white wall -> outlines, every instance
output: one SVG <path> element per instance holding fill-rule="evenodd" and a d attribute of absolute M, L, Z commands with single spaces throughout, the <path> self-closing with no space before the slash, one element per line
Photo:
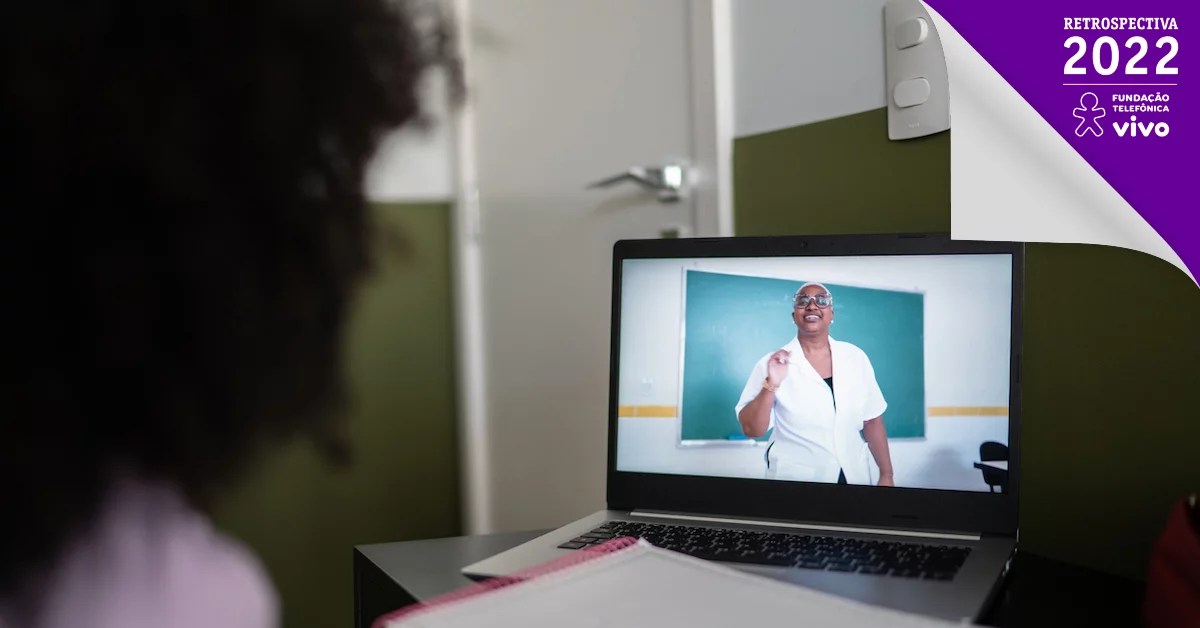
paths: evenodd
<path fill-rule="evenodd" d="M 886 106 L 883 10 L 885 0 L 743 0 L 733 3 L 733 53 L 735 100 L 735 135 L 740 137 L 857 113 Z"/>
<path fill-rule="evenodd" d="M 926 419 L 926 437 L 922 439 L 891 439 L 889 445 L 897 486 L 955 490 L 988 491 L 980 472 L 971 465 L 978 460 L 978 446 L 985 441 L 1008 443 L 1008 420 L 1006 416 L 949 417 L 933 416 Z M 618 421 L 618 468 L 623 471 L 748 478 L 763 478 L 765 445 L 723 445 L 681 448 L 677 443 L 679 425 L 677 419 L 625 417 Z"/>
<path fill-rule="evenodd" d="M 1009 351 L 1010 261 L 1006 256 L 975 256 L 946 258 L 909 256 L 887 257 L 670 260 L 628 260 L 622 274 L 620 401 L 622 405 L 675 405 L 679 403 L 681 324 L 683 305 L 683 268 L 687 269 L 797 280 L 817 280 L 829 283 L 925 293 L 926 379 L 926 405 L 931 406 L 1006 406 L 1008 402 Z M 791 338 L 779 338 L 780 348 Z M 836 322 L 830 335 L 837 337 Z"/>
<path fill-rule="evenodd" d="M 925 293 L 925 373 L 927 406 L 1008 406 L 1009 387 L 1009 318 L 1011 289 L 1010 262 L 1006 256 L 961 256 L 950 258 L 902 256 L 896 257 L 681 260 L 627 260 L 623 273 L 619 399 L 621 405 L 679 405 L 684 268 L 701 270 Z M 891 440 L 897 485 L 985 490 L 979 471 L 973 468 L 981 441 L 1007 442 L 1007 417 L 926 417 L 926 438 Z M 627 418 L 620 421 L 618 463 L 621 470 L 757 477 L 762 475 L 761 448 L 742 445 L 682 448 L 678 443 L 678 419 Z M 791 338 L 779 338 L 781 348 Z"/>
<path fill-rule="evenodd" d="M 371 163 L 366 176 L 366 187 L 368 199 L 378 202 L 399 201 L 407 202 L 446 201 L 454 197 L 452 122 L 446 94 L 444 75 L 440 72 L 433 72 L 427 76 L 423 89 L 430 125 L 425 129 L 407 128 L 394 133 L 383 142 Z"/>

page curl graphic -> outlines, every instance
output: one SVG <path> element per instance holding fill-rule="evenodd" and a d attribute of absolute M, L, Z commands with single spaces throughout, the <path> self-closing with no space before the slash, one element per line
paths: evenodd
<path fill-rule="evenodd" d="M 943 17 L 923 2 L 941 38 L 949 79 L 951 128 L 951 237 L 960 239 L 1099 244 L 1135 250 L 1159 257 L 1184 271 L 1195 282 L 1195 276 L 1163 238 Z"/>

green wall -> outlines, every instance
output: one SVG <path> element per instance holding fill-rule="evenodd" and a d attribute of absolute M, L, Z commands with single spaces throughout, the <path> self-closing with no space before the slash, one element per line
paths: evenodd
<path fill-rule="evenodd" d="M 1186 275 L 1165 261 L 1134 251 L 1091 245 L 1031 244 L 1027 247 L 1022 439 L 1021 545 L 1027 551 L 1115 573 L 1142 578 L 1151 547 L 1175 501 L 1200 488 L 1195 449 L 1200 433 L 1200 292 Z M 887 140 L 885 108 L 826 121 L 737 139 L 734 148 L 735 232 L 739 235 L 758 235 L 950 231 L 950 133 L 898 143 Z"/>
<path fill-rule="evenodd" d="M 735 234 L 740 235 L 788 234 L 821 234 L 853 232 L 949 231 L 949 205 L 950 141 L 948 133 L 901 142 L 887 140 L 886 108 L 812 124 L 736 139 L 734 145 L 734 192 Z"/>
<path fill-rule="evenodd" d="M 280 593 L 285 625 L 291 628 L 347 626 L 352 622 L 352 547 L 359 544 L 456 535 L 460 529 L 456 425 L 449 208 L 446 204 L 410 205 L 393 204 L 376 207 L 382 225 L 403 231 L 413 248 L 406 258 L 381 254 L 380 268 L 360 296 L 347 340 L 347 374 L 351 393 L 354 466 L 346 471 L 331 470 L 309 445 L 298 444 L 278 453 L 217 510 L 217 524 L 249 545 L 263 560 Z"/>

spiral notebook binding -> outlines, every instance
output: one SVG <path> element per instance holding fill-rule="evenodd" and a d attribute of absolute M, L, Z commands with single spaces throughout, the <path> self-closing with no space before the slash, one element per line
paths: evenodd
<path fill-rule="evenodd" d="M 389 623 L 403 619 L 410 619 L 415 615 L 423 614 L 439 608 L 457 603 L 475 596 L 568 569 L 595 559 L 601 556 L 614 553 L 635 545 L 639 542 L 636 538 L 622 537 L 585 549 L 514 574 L 492 578 L 434 598 L 427 602 L 410 605 L 379 617 L 372 623 L 371 628 L 386 628 Z"/>

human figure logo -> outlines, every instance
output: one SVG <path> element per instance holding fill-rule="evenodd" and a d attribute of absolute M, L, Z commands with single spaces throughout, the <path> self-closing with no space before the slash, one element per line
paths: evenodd
<path fill-rule="evenodd" d="M 1103 136 L 1103 129 L 1098 120 L 1106 115 L 1105 109 L 1098 106 L 1098 98 L 1093 92 L 1085 92 L 1080 99 L 1080 107 L 1073 109 L 1073 115 L 1080 121 L 1075 131 L 1076 136 L 1081 137 L 1090 132 L 1097 137 Z"/>

